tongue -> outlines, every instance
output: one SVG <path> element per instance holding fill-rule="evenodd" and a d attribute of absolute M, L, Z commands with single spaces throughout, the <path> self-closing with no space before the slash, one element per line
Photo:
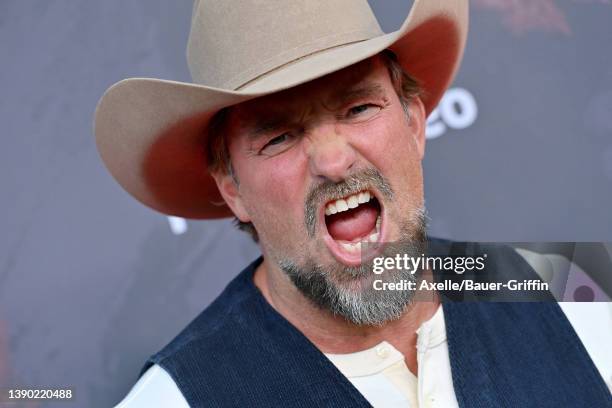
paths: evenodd
<path fill-rule="evenodd" d="M 374 229 L 378 213 L 377 209 L 370 205 L 361 205 L 356 208 L 326 217 L 327 228 L 329 233 L 334 240 L 352 241 L 356 239 L 364 236 Z"/>

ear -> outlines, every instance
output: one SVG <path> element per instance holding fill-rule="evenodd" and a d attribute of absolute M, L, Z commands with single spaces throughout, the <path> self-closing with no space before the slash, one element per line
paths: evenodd
<path fill-rule="evenodd" d="M 425 132 L 427 119 L 424 105 L 420 97 L 416 96 L 411 100 L 409 109 L 410 113 L 409 117 L 410 121 L 409 125 L 413 134 L 419 156 L 421 160 L 424 158 L 425 151 L 426 137 Z"/>
<path fill-rule="evenodd" d="M 250 222 L 251 220 L 249 215 L 243 203 L 238 184 L 232 175 L 225 173 L 215 173 L 211 174 L 215 181 L 218 189 L 220 192 L 224 200 L 238 219 L 243 222 Z"/>

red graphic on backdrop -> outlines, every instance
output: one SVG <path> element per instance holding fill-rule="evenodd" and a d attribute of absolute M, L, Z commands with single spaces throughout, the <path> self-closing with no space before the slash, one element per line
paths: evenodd
<path fill-rule="evenodd" d="M 514 34 L 524 34 L 530 31 L 541 31 L 557 33 L 561 33 L 567 35 L 571 35 L 571 28 L 568 22 L 565 14 L 557 5 L 557 1 L 551 0 L 474 0 L 475 6 L 489 9 L 500 12 L 502 16 L 502 24 Z M 612 4 L 612 0 L 573 0 L 573 3 L 585 4 L 589 3 L 608 4 Z"/>

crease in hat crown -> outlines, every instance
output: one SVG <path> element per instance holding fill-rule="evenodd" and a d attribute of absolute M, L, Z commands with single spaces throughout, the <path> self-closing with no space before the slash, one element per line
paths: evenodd
<path fill-rule="evenodd" d="M 237 90 L 257 78 L 298 59 L 328 49 L 377 37 L 383 33 L 369 5 L 366 0 L 272 0 L 249 2 L 238 0 L 196 0 L 194 4 L 191 26 L 187 49 L 187 61 L 192 78 L 195 83 L 222 89 Z M 279 8 L 285 11 L 281 19 L 277 16 Z"/>

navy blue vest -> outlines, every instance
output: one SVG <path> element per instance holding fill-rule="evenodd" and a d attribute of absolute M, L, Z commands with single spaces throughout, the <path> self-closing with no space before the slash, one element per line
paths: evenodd
<path fill-rule="evenodd" d="M 252 276 L 261 258 L 251 264 L 230 283 L 221 295 L 167 346 L 149 359 L 142 372 L 157 363 L 171 375 L 191 407 L 370 407 L 369 403 L 318 349 L 300 332 L 270 306 L 253 283 Z M 453 384 L 460 407 L 612 407 L 612 397 L 597 370 L 564 314 L 555 302 L 458 302 L 442 293 Z M 503 247 L 480 247 L 476 244 L 462 244 L 433 240 L 431 244 L 456 254 L 486 252 L 495 259 L 486 268 L 516 279 L 533 279 L 538 277 L 514 250 Z"/>

